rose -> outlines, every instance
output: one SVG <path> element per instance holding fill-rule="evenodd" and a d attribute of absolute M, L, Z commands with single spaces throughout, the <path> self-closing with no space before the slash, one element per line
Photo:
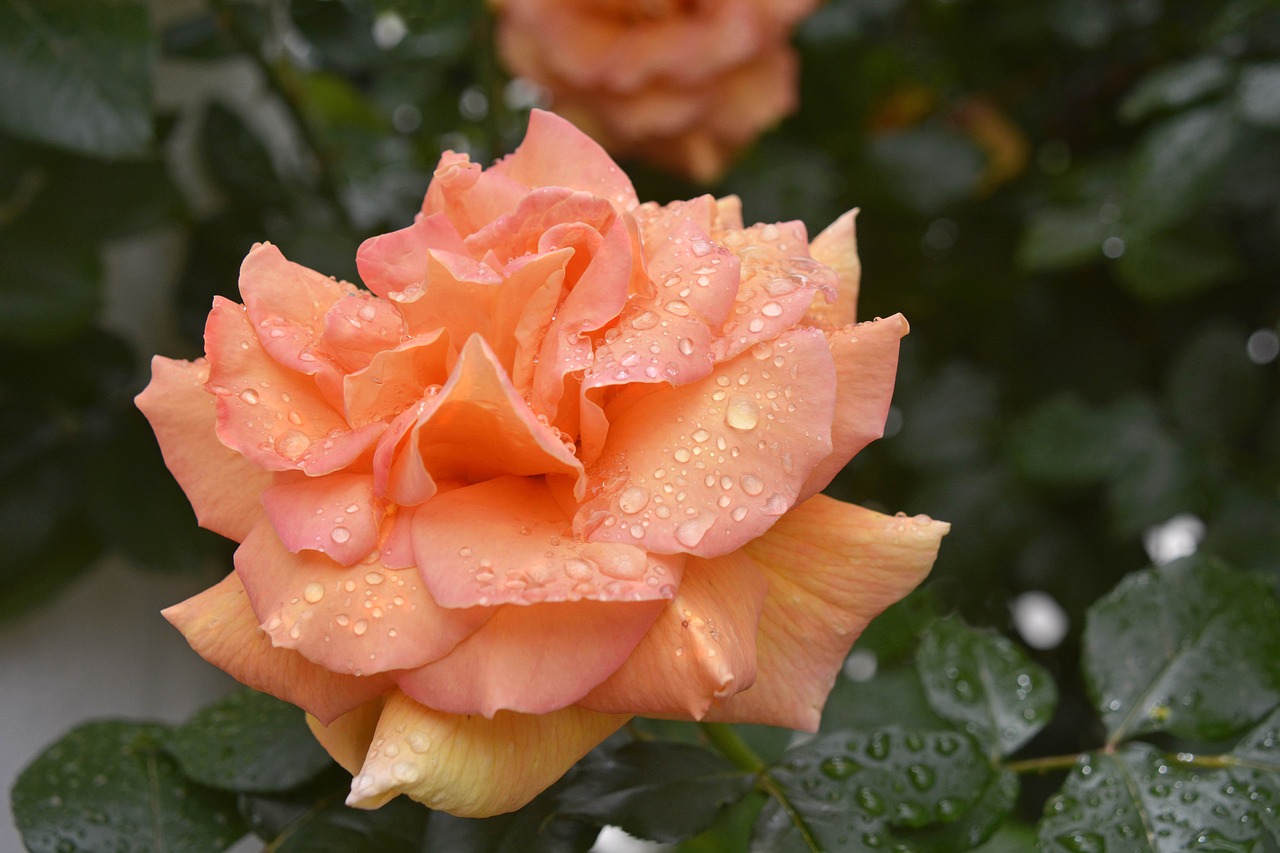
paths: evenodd
<path fill-rule="evenodd" d="M 554 108 L 579 123 L 610 150 L 704 182 L 716 180 L 740 148 L 795 108 L 797 61 L 789 43 L 790 29 L 817 5 L 813 0 L 497 0 L 499 53 L 509 70 L 548 89 Z"/>
<path fill-rule="evenodd" d="M 154 359 L 152 383 L 137 399 L 203 525 L 240 542 L 233 573 L 216 586 L 164 612 L 201 655 L 247 684 L 303 706 L 321 743 L 355 775 L 349 803 L 372 808 L 401 793 L 457 815 L 490 815 L 523 805 L 632 715 L 767 723 L 813 730 L 842 661 L 866 622 L 917 584 L 930 569 L 945 523 L 880 515 L 817 494 L 852 455 L 882 432 L 905 322 L 900 316 L 852 326 L 858 271 L 851 213 L 810 243 L 797 222 L 743 227 L 735 198 L 640 205 L 627 179 L 601 149 L 561 118 L 536 112 L 518 151 L 485 171 L 455 152 L 443 155 L 416 223 L 363 244 L 357 263 L 371 294 L 288 262 L 273 245 L 255 245 L 240 270 L 244 306 L 218 297 L 206 325 L 205 360 Z"/>

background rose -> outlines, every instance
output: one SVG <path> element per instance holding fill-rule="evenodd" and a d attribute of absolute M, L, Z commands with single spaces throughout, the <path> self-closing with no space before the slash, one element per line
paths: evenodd
<path fill-rule="evenodd" d="M 305 707 L 321 742 L 355 777 L 349 803 L 375 807 L 401 792 L 455 814 L 488 815 L 519 807 L 633 714 L 767 723 L 813 730 L 842 660 L 866 622 L 924 578 L 947 524 L 887 517 L 817 495 L 846 461 L 882 430 L 905 322 L 900 316 L 852 326 L 858 271 L 851 213 L 810 243 L 798 222 L 742 227 L 736 198 L 639 205 L 629 182 L 600 148 L 560 118 L 535 112 L 522 147 L 486 171 L 452 151 L 443 157 L 416 223 L 364 243 L 357 258 L 370 294 L 288 262 L 272 245 L 255 246 L 241 268 L 242 306 L 219 297 L 207 322 L 205 361 L 155 360 L 153 381 L 138 400 L 203 525 L 240 542 L 233 572 L 221 584 L 165 612 L 198 652 L 244 682 Z"/>
<path fill-rule="evenodd" d="M 795 108 L 797 61 L 789 42 L 792 27 L 818 4 L 810 0 L 502 0 L 497 3 L 499 52 L 511 72 L 533 80 L 550 91 L 554 108 L 575 120 L 617 155 L 635 156 L 660 167 L 707 183 L 716 179 L 741 147 Z"/>

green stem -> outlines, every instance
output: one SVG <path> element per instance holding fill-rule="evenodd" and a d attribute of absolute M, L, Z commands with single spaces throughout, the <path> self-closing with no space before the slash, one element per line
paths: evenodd
<path fill-rule="evenodd" d="M 767 768 L 764 761 L 754 753 L 731 726 L 721 723 L 703 723 L 698 724 L 704 736 L 721 754 L 743 770 L 756 774 L 763 774 Z"/>
<path fill-rule="evenodd" d="M 296 84 L 286 79 L 281 69 L 266 60 L 259 42 L 245 26 L 228 0 L 209 0 L 223 26 L 263 75 L 269 88 L 276 93 L 289 115 L 304 145 L 311 153 L 317 165 L 318 190 L 334 209 L 342 224 L 348 232 L 355 230 L 339 192 L 331 168 L 331 158 L 301 107 L 302 97 Z"/>
<path fill-rule="evenodd" d="M 999 768 L 1017 773 L 1029 773 L 1042 774 L 1058 770 L 1069 769 L 1074 766 L 1084 753 L 1076 753 L 1006 762 L 998 765 Z"/>

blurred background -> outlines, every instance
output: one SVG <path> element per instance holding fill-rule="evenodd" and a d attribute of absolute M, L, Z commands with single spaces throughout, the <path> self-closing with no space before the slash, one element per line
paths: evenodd
<path fill-rule="evenodd" d="M 837 691 L 875 695 L 880 705 L 908 701 L 886 676 L 909 645 L 900 638 L 932 614 L 954 612 L 1022 641 L 1059 681 L 1063 709 L 1034 745 L 1040 753 L 1073 751 L 1100 741 L 1073 659 L 1085 607 L 1131 571 L 1197 551 L 1280 578 L 1280 3 L 1263 0 L 828 0 L 798 30 L 800 109 L 753 144 L 715 185 L 702 186 L 623 159 L 642 200 L 740 194 L 747 221 L 803 220 L 814 235 L 845 210 L 858 206 L 863 318 L 903 312 L 911 322 L 885 438 L 859 455 L 829 491 L 880 510 L 925 513 L 953 522 L 928 588 L 877 625 L 851 658 Z M 512 150 L 543 90 L 506 74 L 493 48 L 494 20 L 479 0 L 158 0 L 0 5 L 0 600 L 0 779 L 6 787 L 41 747 L 77 720 L 108 714 L 178 720 L 229 686 L 157 614 L 228 571 L 232 544 L 199 529 L 131 398 L 149 381 L 149 356 L 199 357 L 204 318 L 215 293 L 235 297 L 238 265 L 254 241 L 271 240 L 291 259 L 352 282 L 359 241 L 410 223 L 442 149 L 458 149 L 485 163 Z M 76 89 L 56 60 L 68 51 L 81 58 L 78 97 L 40 97 Z M 18 65 L 46 74 L 48 91 L 19 85 Z M 0 819 L 0 848 L 18 846 L 7 815 Z"/>

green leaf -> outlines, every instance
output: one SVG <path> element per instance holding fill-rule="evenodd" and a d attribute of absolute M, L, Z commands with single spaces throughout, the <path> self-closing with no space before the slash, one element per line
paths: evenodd
<path fill-rule="evenodd" d="M 1039 827 L 1039 849 L 1048 853 L 1102 853 L 1109 850 L 1130 853 L 1180 853 L 1191 850 L 1241 852 L 1263 850 L 1263 810 L 1247 789 L 1233 785 L 1228 771 L 1183 765 L 1169 760 L 1149 744 L 1132 742 L 1117 752 L 1087 756 L 1074 767 L 1060 793 L 1051 799 Z"/>
<path fill-rule="evenodd" d="M 766 794 L 754 789 L 729 807 L 725 815 L 711 827 L 698 835 L 680 842 L 676 849 L 680 853 L 722 853 L 726 851 L 744 851 L 749 849 L 752 829 L 762 808 L 767 801 Z"/>
<path fill-rule="evenodd" d="M 598 823 L 565 815 L 559 811 L 559 793 L 570 786 L 580 769 L 580 764 L 566 777 L 518 811 L 485 819 L 460 818 L 441 812 L 431 812 L 427 830 L 427 842 L 423 850 L 457 853 L 587 853 L 595 843 L 601 828 Z"/>
<path fill-rule="evenodd" d="M 169 731 L 163 738 L 164 748 L 177 760 L 186 776 L 202 784 L 237 792 L 280 792 L 294 788 L 317 776 L 333 763 L 305 724 L 303 712 L 294 706 L 262 693 L 247 689 L 238 691 L 195 714 L 188 722 Z"/>
<path fill-rule="evenodd" d="M 938 716 L 928 702 L 916 666 L 878 667 L 873 677 L 864 681 L 855 681 L 842 677 L 838 678 L 823 710 L 820 731 L 833 732 L 846 729 L 866 731 L 895 725 L 907 728 L 929 729 L 946 727 L 946 720 Z"/>
<path fill-rule="evenodd" d="M 1245 121 L 1263 127 L 1273 129 L 1280 128 L 1280 63 L 1275 62 L 1249 66 L 1241 72 L 1236 94 L 1236 107 L 1238 115 Z"/>
<path fill-rule="evenodd" d="M 214 178 L 230 197 L 241 203 L 246 202 L 259 206 L 280 205 L 286 201 L 286 195 L 269 154 L 262 142 L 236 114 L 217 102 L 210 104 L 203 117 L 199 139 L 202 158 Z"/>
<path fill-rule="evenodd" d="M 76 0 L 0 0 L 0 127 L 22 136 L 106 159 L 142 155 L 152 146 L 151 106 L 151 73 L 153 46 L 146 4 L 140 0 L 96 0 L 87 4 Z"/>
<path fill-rule="evenodd" d="M 930 704 L 940 715 L 958 724 L 998 755 L 1007 756 L 1015 752 L 1045 726 L 1053 715 L 1057 702 L 1057 689 L 1049 673 L 1031 660 L 1011 641 L 993 632 L 981 632 L 967 626 L 958 617 L 936 621 L 925 633 L 917 657 L 917 664 Z"/>
<path fill-rule="evenodd" d="M 956 821 L 902 834 L 915 849 L 927 851 L 962 851 L 976 847 L 992 837 L 1014 809 L 1021 787 L 1018 775 L 1007 770 L 993 776 L 976 803 Z"/>
<path fill-rule="evenodd" d="M 398 798 L 374 810 L 360 810 L 346 807 L 340 803 L 319 803 L 283 831 L 280 836 L 271 840 L 271 853 L 419 853 L 423 848 L 423 838 L 429 810 L 408 798 Z"/>
<path fill-rule="evenodd" d="M 1231 80 L 1231 66 L 1221 57 L 1212 55 L 1199 57 L 1158 70 L 1139 81 L 1122 102 L 1118 113 L 1125 122 L 1136 122 L 1156 112 L 1180 109 L 1222 90 Z"/>
<path fill-rule="evenodd" d="M 16 824 L 30 853 L 98 853 L 107 849 L 116 853 L 220 853 L 245 833 L 231 796 L 191 784 L 158 745 L 166 727 L 154 724 L 101 721 L 80 725 L 50 747 L 22 772 L 12 790 L 12 806 Z"/>
<path fill-rule="evenodd" d="M 786 807 L 775 798 L 764 807 L 756 826 L 753 849 L 775 851 L 810 850 L 856 850 L 884 847 L 896 842 L 908 850 L 914 849 L 900 829 L 917 829 L 958 820 L 983 795 L 993 772 L 974 741 L 961 733 L 949 731 L 911 732 L 892 727 L 869 733 L 836 733 L 819 737 L 788 752 L 781 763 L 768 771 L 789 803 Z"/>
<path fill-rule="evenodd" d="M 1232 240 L 1214 232 L 1192 228 L 1185 228 L 1173 233 L 1137 234 L 1126 241 L 1124 253 L 1115 263 L 1117 278 L 1136 296 L 1151 301 L 1182 298 L 1225 282 L 1241 273 L 1242 265 L 1236 246 Z"/>
<path fill-rule="evenodd" d="M 1014 427 L 1009 444 L 1019 469 L 1033 479 L 1056 485 L 1082 485 L 1101 481 L 1114 471 L 1130 451 L 1123 439 L 1131 423 L 1131 411 L 1118 407 L 1103 409 L 1091 407 L 1073 395 L 1061 395 L 1043 402 Z"/>
<path fill-rule="evenodd" d="M 976 188 L 985 165 L 984 157 L 972 143 L 957 133 L 940 125 L 928 124 L 918 127 L 874 136 L 870 146 L 869 158 L 881 173 L 890 189 L 901 201 L 920 213 L 933 214 L 972 195 Z"/>
<path fill-rule="evenodd" d="M 1034 210 L 1017 249 L 1017 263 L 1024 271 L 1045 272 L 1072 268 L 1100 260 L 1103 241 L 1110 233 L 1110 226 L 1103 222 L 1097 205 L 1069 208 L 1047 207 Z"/>
<path fill-rule="evenodd" d="M 1280 611 L 1266 581 L 1221 567 L 1202 558 L 1189 558 L 1160 568 L 1133 573 L 1088 610 L 1083 639 L 1083 665 L 1090 694 L 1113 743 L 1145 732 L 1166 731 L 1185 738 L 1214 739 L 1230 735 L 1257 720 L 1280 700 Z"/>
<path fill-rule="evenodd" d="M 1168 229 L 1186 220 L 1201 207 L 1213 189 L 1218 176 L 1230 160 L 1239 135 L 1239 128 L 1228 108 L 1217 106 L 1206 106 L 1182 113 L 1159 123 L 1147 133 L 1131 161 L 1125 215 L 1126 221 L 1135 234 L 1144 235 Z"/>
<path fill-rule="evenodd" d="M 1267 392 L 1267 379 L 1245 356 L 1247 335 L 1236 329 L 1217 323 L 1204 323 L 1176 354 L 1164 384 L 1171 409 L 1179 424 L 1190 436 L 1230 446 L 1243 444 L 1259 422 Z"/>
<path fill-rule="evenodd" d="M 561 795 L 561 809 L 566 813 L 618 826 L 631 835 L 657 841 L 672 842 L 690 837 L 708 828 L 727 807 L 742 797 L 752 786 L 755 777 L 707 749 L 693 745 L 655 741 L 637 741 L 613 750 L 598 750 L 585 761 L 579 774 Z"/>
<path fill-rule="evenodd" d="M 0 233 L 0 344 L 42 345 L 68 338 L 88 328 L 98 310 L 101 273 L 96 255 L 91 248 L 76 242 L 64 242 L 21 236 L 11 231 Z"/>

